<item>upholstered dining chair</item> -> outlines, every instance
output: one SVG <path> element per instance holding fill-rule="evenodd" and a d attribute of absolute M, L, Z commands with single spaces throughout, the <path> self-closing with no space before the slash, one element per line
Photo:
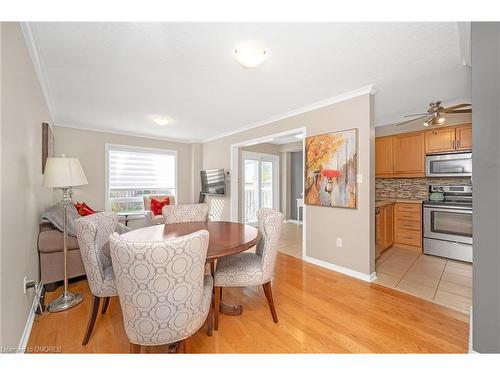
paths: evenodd
<path fill-rule="evenodd" d="M 157 194 L 153 194 L 149 195 L 144 195 L 143 198 L 145 213 L 145 222 L 147 226 L 159 224 L 163 224 L 163 215 L 155 215 L 151 208 L 151 200 L 154 198 L 160 200 L 169 197 L 169 205 L 175 205 L 175 198 L 173 195 Z"/>
<path fill-rule="evenodd" d="M 87 325 L 82 344 L 83 345 L 87 344 L 94 328 L 99 308 L 101 298 L 103 298 L 102 315 L 106 312 L 109 302 L 110 297 L 117 296 L 117 290 L 115 284 L 115 280 L 109 252 L 109 236 L 113 233 L 118 222 L 118 214 L 111 212 L 98 212 L 98 213 L 83 217 L 75 220 L 75 226 L 77 238 L 79 245 L 82 259 L 87 276 L 88 283 L 92 294 L 92 303 Z"/>
<path fill-rule="evenodd" d="M 273 320 L 277 324 L 278 318 L 272 294 L 271 281 L 273 277 L 278 245 L 281 233 L 283 223 L 284 215 L 277 211 L 266 208 L 261 208 L 257 213 L 259 231 L 261 235 L 261 237 L 257 244 L 255 253 L 249 252 L 245 252 L 220 258 L 217 262 L 214 277 L 215 292 L 214 321 L 214 329 L 218 330 L 219 320 L 219 310 L 223 287 L 245 287 L 262 285 L 266 297 L 268 302 Z"/>
<path fill-rule="evenodd" d="M 213 321 L 211 305 L 213 289 L 213 280 L 211 275 L 204 275 L 204 271 L 209 239 L 209 231 L 201 230 L 182 237 L 161 241 L 140 242 L 122 239 L 116 232 L 110 238 L 110 250 L 123 317 L 125 330 L 129 340 L 131 353 L 139 353 L 142 346 L 151 346 L 168 345 L 169 352 L 178 352 L 183 346 L 185 350 L 191 335 L 198 331 L 207 319 L 210 335 Z"/>
<path fill-rule="evenodd" d="M 200 204 L 169 205 L 163 207 L 162 212 L 165 224 L 192 222 L 207 221 L 208 219 L 209 206 L 205 202 Z"/>

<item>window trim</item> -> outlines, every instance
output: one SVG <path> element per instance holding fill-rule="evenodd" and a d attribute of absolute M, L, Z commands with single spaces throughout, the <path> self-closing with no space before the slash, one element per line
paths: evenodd
<path fill-rule="evenodd" d="M 119 144 L 105 143 L 105 211 L 111 211 L 111 207 L 109 199 L 109 151 L 113 149 L 123 150 L 128 151 L 126 150 L 142 151 L 146 153 L 156 153 L 166 155 L 173 155 L 175 158 L 175 164 L 174 162 L 175 170 L 175 193 L 174 197 L 176 202 L 178 202 L 178 151 L 176 150 L 146 147 L 130 145 Z"/>

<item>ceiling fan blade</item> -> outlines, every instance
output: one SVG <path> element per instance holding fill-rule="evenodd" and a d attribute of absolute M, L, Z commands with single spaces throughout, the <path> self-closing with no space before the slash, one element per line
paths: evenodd
<path fill-rule="evenodd" d="M 406 115 L 403 117 L 408 117 L 421 116 L 429 114 L 426 112 L 427 113 L 423 113 L 415 114 Z"/>
<path fill-rule="evenodd" d="M 427 114 L 424 114 L 426 115 L 413 119 L 403 122 L 396 124 L 396 126 L 400 126 L 417 120 L 427 117 Z"/>
<path fill-rule="evenodd" d="M 449 111 L 453 111 L 455 109 L 466 107 L 472 106 L 470 105 L 472 104 L 463 103 L 461 104 L 460 104 L 444 108 L 443 112 L 448 113 Z"/>
<path fill-rule="evenodd" d="M 464 113 L 472 113 L 472 109 L 466 109 L 462 110 L 456 110 L 448 112 L 446 112 L 447 114 Z"/>

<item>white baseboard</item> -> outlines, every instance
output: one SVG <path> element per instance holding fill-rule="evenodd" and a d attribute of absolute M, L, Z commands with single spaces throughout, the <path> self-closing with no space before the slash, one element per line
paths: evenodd
<path fill-rule="evenodd" d="M 283 222 L 287 223 L 291 223 L 295 224 L 302 225 L 303 223 L 304 222 L 293 219 L 288 219 Z"/>
<path fill-rule="evenodd" d="M 377 278 L 376 273 L 368 274 L 363 273 L 341 266 L 314 258 L 308 256 L 304 256 L 304 260 L 308 262 L 330 270 L 344 274 L 367 282 L 374 282 Z"/>
<path fill-rule="evenodd" d="M 35 317 L 36 313 L 37 303 L 41 296 L 42 289 L 42 285 L 38 283 L 38 288 L 36 289 L 32 304 L 29 312 L 25 327 L 22 334 L 18 347 L 18 353 L 25 353 L 28 342 L 31 332 Z"/>

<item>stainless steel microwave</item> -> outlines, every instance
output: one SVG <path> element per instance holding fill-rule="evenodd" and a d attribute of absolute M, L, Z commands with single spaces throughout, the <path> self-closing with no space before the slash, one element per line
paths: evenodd
<path fill-rule="evenodd" d="M 434 155 L 430 155 L 426 156 L 426 177 L 461 177 L 472 176 L 472 153 L 468 152 L 466 153 L 454 153 Z"/>

